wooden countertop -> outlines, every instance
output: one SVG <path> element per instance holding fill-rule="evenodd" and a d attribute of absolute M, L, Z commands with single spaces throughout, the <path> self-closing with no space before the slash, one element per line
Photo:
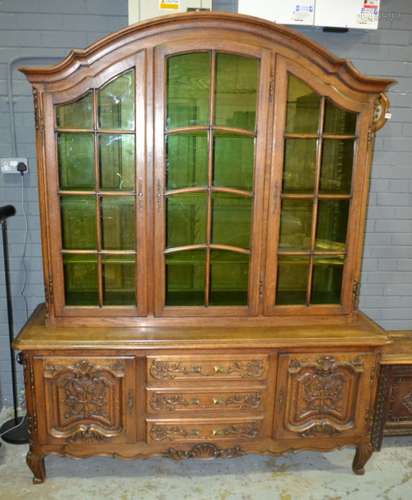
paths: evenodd
<path fill-rule="evenodd" d="M 382 359 L 381 364 L 412 364 L 412 330 L 410 331 L 391 331 L 387 333 L 391 341 L 391 343 L 385 346 L 383 350 Z"/>
<path fill-rule="evenodd" d="M 389 342 L 384 330 L 360 313 L 358 320 L 349 325 L 305 324 L 290 326 L 254 327 L 250 326 L 240 327 L 160 327 L 91 327 L 45 326 L 45 306 L 40 304 L 14 341 L 15 350 L 83 349 L 87 348 L 100 349 L 139 349 L 156 348 L 160 349 L 195 348 L 240 348 L 244 347 L 261 348 L 275 348 L 282 347 L 297 348 L 326 346 L 324 347 L 361 346 L 380 347 Z"/>

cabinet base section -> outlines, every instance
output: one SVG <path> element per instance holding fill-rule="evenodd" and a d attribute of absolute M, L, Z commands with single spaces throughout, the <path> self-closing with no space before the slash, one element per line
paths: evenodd
<path fill-rule="evenodd" d="M 154 449 L 144 444 L 126 445 L 111 448 L 107 447 L 95 447 L 58 446 L 46 445 L 40 448 L 30 448 L 26 458 L 27 463 L 33 474 L 33 484 L 43 483 L 46 478 L 45 460 L 46 455 L 58 455 L 77 459 L 104 456 L 123 459 L 147 459 L 157 457 L 162 457 L 180 461 L 191 459 L 209 460 L 218 459 L 238 458 L 249 454 L 268 455 L 276 456 L 292 452 L 304 451 L 323 452 L 331 451 L 345 447 L 354 445 L 354 443 L 325 442 L 314 444 L 310 443 L 284 442 L 266 440 L 259 445 L 251 447 L 249 442 L 244 444 L 202 442 L 186 445 L 170 442 L 170 446 L 160 449 Z M 359 476 L 365 473 L 365 465 L 375 450 L 370 442 L 355 444 L 356 450 L 352 466 L 353 472 Z"/>

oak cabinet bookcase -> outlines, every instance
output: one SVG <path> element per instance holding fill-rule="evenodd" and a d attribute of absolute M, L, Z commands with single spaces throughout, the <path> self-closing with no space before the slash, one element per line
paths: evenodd
<path fill-rule="evenodd" d="M 357 309 L 359 279 L 374 134 L 384 124 L 388 103 L 384 92 L 393 81 L 363 76 L 350 65 L 299 34 L 261 19 L 218 13 L 192 13 L 147 21 L 109 36 L 85 50 L 76 50 L 55 67 L 21 68 L 32 84 L 34 93 L 46 304 L 38 308 L 16 341 L 24 365 L 30 435 L 29 463 L 36 483 L 45 479 L 44 457 L 51 453 L 73 456 L 109 455 L 129 458 L 158 454 L 177 458 L 238 456 L 246 452 L 277 453 L 295 449 L 327 450 L 346 445 L 357 445 L 353 469 L 360 474 L 373 449 L 370 437 L 380 352 L 387 340 L 383 332 Z"/>

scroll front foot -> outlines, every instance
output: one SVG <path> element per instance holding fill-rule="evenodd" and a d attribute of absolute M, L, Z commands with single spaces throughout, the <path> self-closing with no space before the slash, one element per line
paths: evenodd
<path fill-rule="evenodd" d="M 363 475 L 365 472 L 364 466 L 370 458 L 374 450 L 371 443 L 365 443 L 367 444 L 362 444 L 357 447 L 352 467 L 354 473 L 358 475 Z"/>
<path fill-rule="evenodd" d="M 27 465 L 31 470 L 33 474 L 33 484 L 40 484 L 44 482 L 46 477 L 44 455 L 36 453 L 30 450 L 27 454 L 26 459 Z"/>

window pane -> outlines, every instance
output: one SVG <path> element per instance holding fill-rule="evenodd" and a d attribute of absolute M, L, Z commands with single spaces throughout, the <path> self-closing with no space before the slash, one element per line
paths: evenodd
<path fill-rule="evenodd" d="M 311 303 L 316 304 L 339 304 L 341 301 L 341 293 L 344 256 L 338 256 L 336 257 L 315 257 L 314 264 L 312 291 L 312 296 Z"/>
<path fill-rule="evenodd" d="M 277 288 L 276 301 L 276 305 L 301 305 L 306 303 L 309 263 L 309 257 L 301 256 L 279 256 L 278 263 Z"/>
<path fill-rule="evenodd" d="M 212 242 L 216 244 L 225 244 L 245 248 L 249 248 L 250 244 L 251 216 L 252 198 L 238 196 L 226 193 L 214 193 L 212 201 L 213 206 L 212 227 Z"/>
<path fill-rule="evenodd" d="M 169 190 L 189 187 L 195 187 L 207 186 L 208 182 L 208 141 L 206 132 L 175 134 L 167 136 L 167 187 Z"/>
<path fill-rule="evenodd" d="M 96 200 L 94 196 L 61 196 L 61 203 L 62 226 L 63 242 L 63 249 L 96 249 Z"/>
<path fill-rule="evenodd" d="M 306 250 L 310 248 L 311 240 L 311 230 L 312 222 L 313 202 L 310 200 L 295 200 L 285 199 L 282 203 L 281 221 L 280 228 L 280 241 L 279 248 L 282 250 Z"/>
<path fill-rule="evenodd" d="M 136 305 L 135 282 L 135 257 L 132 255 L 112 255 L 103 257 L 103 305 Z"/>
<path fill-rule="evenodd" d="M 253 186 L 254 148 L 255 138 L 229 134 L 220 134 L 216 133 L 214 137 L 214 186 L 229 187 L 251 191 Z"/>
<path fill-rule="evenodd" d="M 102 189 L 113 190 L 134 190 L 135 184 L 135 140 L 133 135 L 108 135 L 104 134 L 99 136 L 100 165 L 101 185 Z"/>
<path fill-rule="evenodd" d="M 97 268 L 97 255 L 84 255 L 64 255 L 63 259 L 64 267 L 65 297 L 65 302 L 67 306 L 98 306 L 98 291 Z"/>
<path fill-rule="evenodd" d="M 289 75 L 288 84 L 287 120 L 286 130 L 290 133 L 317 133 L 319 127 L 320 111 L 320 96 L 311 88 L 299 79 L 292 75 Z"/>
<path fill-rule="evenodd" d="M 283 178 L 283 192 L 288 193 L 314 193 L 316 161 L 316 140 L 308 139 L 286 139 L 285 152 L 285 162 Z"/>
<path fill-rule="evenodd" d="M 135 250 L 135 198 L 131 196 L 107 196 L 102 198 L 101 202 L 102 212 L 102 241 L 103 249 L 110 250 Z"/>
<path fill-rule="evenodd" d="M 342 134 L 351 135 L 355 134 L 356 128 L 357 113 L 346 111 L 336 106 L 328 99 L 326 100 L 325 117 L 324 132 L 331 134 Z"/>
<path fill-rule="evenodd" d="M 93 113 L 92 92 L 90 91 L 83 97 L 75 102 L 68 104 L 56 105 L 56 121 L 57 127 L 62 128 L 89 129 L 93 129 Z"/>
<path fill-rule="evenodd" d="M 93 134 L 81 133 L 77 134 L 73 133 L 62 133 L 58 135 L 58 156 L 59 168 L 60 188 L 63 190 L 95 190 L 95 185 L 94 148 L 94 138 Z"/>
<path fill-rule="evenodd" d="M 319 203 L 317 228 L 316 247 L 317 250 L 332 251 L 344 251 L 345 247 L 349 208 L 349 200 L 320 200 Z"/>
<path fill-rule="evenodd" d="M 207 193 L 189 193 L 191 194 L 174 195 L 167 198 L 167 247 L 173 247 L 196 244 L 201 244 L 206 242 L 207 208 Z"/>
<path fill-rule="evenodd" d="M 168 86 L 167 91 L 168 95 L 167 112 L 167 127 L 170 129 L 174 128 L 201 125 L 207 125 L 209 121 L 210 75 L 211 56 L 209 52 L 203 52 L 201 53 L 193 53 L 173 56 L 168 59 Z"/>
<path fill-rule="evenodd" d="M 177 252 L 172 254 L 166 255 L 166 305 L 173 306 L 187 306 L 204 305 L 205 283 L 205 250 L 192 250 L 194 251 Z"/>
<path fill-rule="evenodd" d="M 352 171 L 353 167 L 354 149 L 354 141 L 350 140 L 323 140 L 323 147 L 320 187 L 320 192 L 323 193 L 350 194 L 351 190 Z"/>
<path fill-rule="evenodd" d="M 227 251 L 211 250 L 211 286 L 210 305 L 223 306 L 247 305 L 248 301 L 249 256 L 233 252 Z"/>
<path fill-rule="evenodd" d="M 118 77 L 98 91 L 98 101 L 99 107 L 98 111 L 100 128 L 105 129 L 134 129 L 135 121 L 135 84 L 134 71 L 130 71 Z"/>
<path fill-rule="evenodd" d="M 256 124 L 256 115 L 258 84 L 259 66 L 259 60 L 253 57 L 248 57 L 231 54 L 225 54 L 221 53 L 216 55 L 216 112 L 215 123 L 219 126 L 226 126 L 251 130 L 255 130 Z"/>

